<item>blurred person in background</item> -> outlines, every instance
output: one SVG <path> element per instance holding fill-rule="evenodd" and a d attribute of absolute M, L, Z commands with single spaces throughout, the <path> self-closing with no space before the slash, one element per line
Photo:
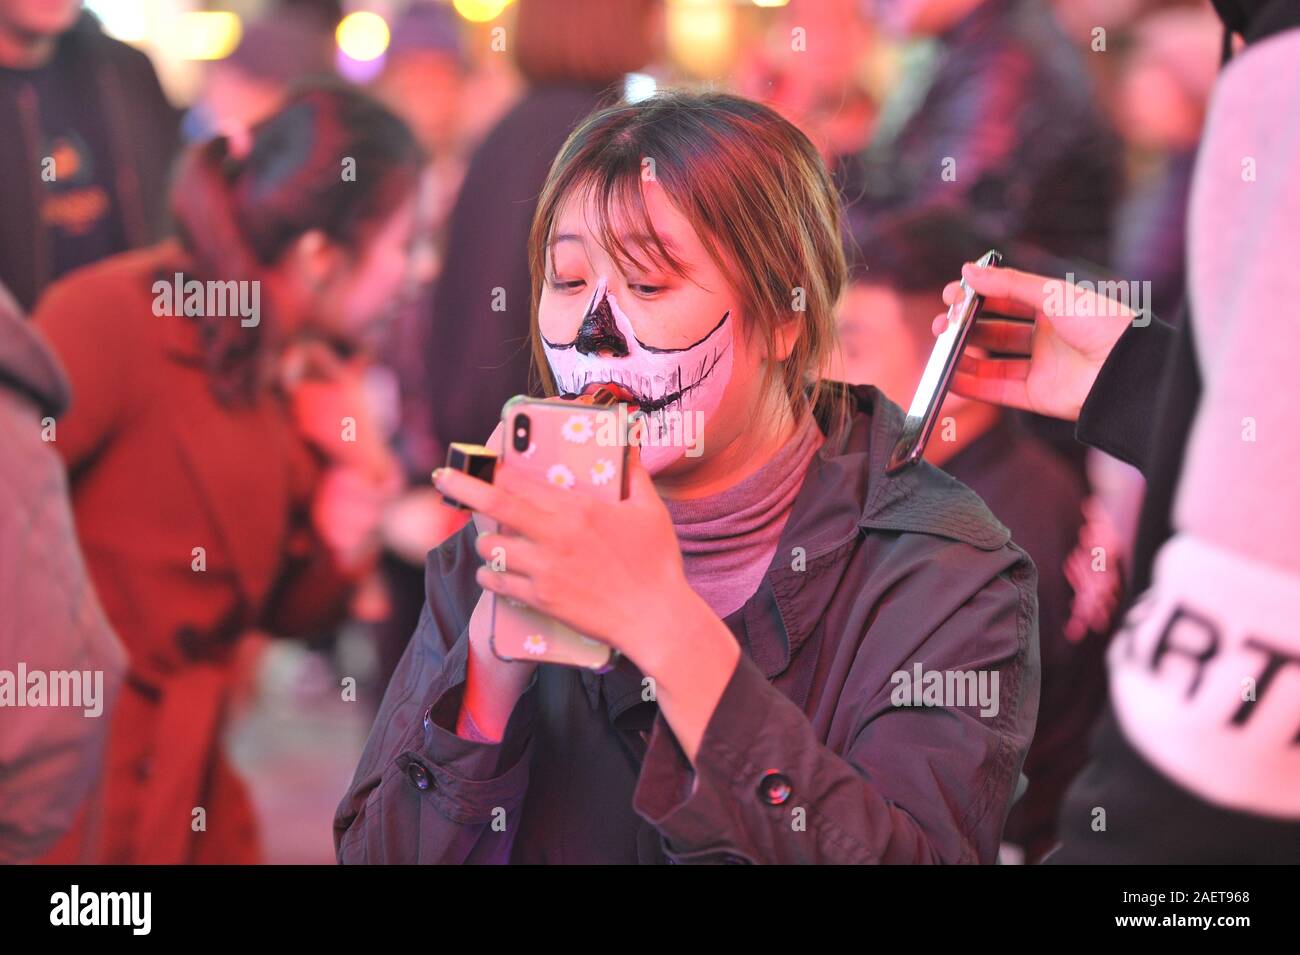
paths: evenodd
<path fill-rule="evenodd" d="M 1141 468 L 1148 483 L 1135 551 L 1133 601 L 1108 650 L 1109 703 L 1094 735 L 1090 761 L 1067 793 L 1061 818 L 1062 847 L 1048 861 L 1067 863 L 1149 864 L 1294 863 L 1300 856 L 1300 671 L 1300 642 L 1294 622 L 1300 614 L 1300 510 L 1293 486 L 1300 461 L 1300 426 L 1290 402 L 1300 350 L 1291 317 L 1300 288 L 1293 252 L 1300 244 L 1300 186 L 1294 174 L 1296 143 L 1300 135 L 1300 6 L 1288 0 L 1214 0 L 1224 30 L 1224 65 L 1211 100 L 1191 188 L 1185 316 L 1176 328 L 1158 320 L 1135 322 L 1134 312 L 1095 293 L 1015 270 L 964 267 L 963 274 L 989 305 L 971 340 L 1004 354 L 998 359 L 967 355 L 953 380 L 956 392 L 1075 421 L 1079 438 Z M 1003 316 L 1035 322 L 1033 335 L 1013 349 Z M 960 292 L 955 282 L 943 294 L 950 303 Z"/>
<path fill-rule="evenodd" d="M 879 30 L 905 42 L 899 75 L 880 109 L 871 142 L 862 155 L 848 219 L 850 234 L 868 268 L 899 269 L 887 261 L 897 250 L 883 238 L 905 230 L 908 220 L 931 221 L 936 213 L 958 214 L 1011 262 L 1041 271 L 1088 273 L 1104 268 L 1110 253 L 1114 209 L 1121 195 L 1123 176 L 1120 148 L 1079 51 L 1059 28 L 1050 5 L 1040 0 L 872 0 Z M 1066 427 L 1049 420 L 1029 420 L 1026 426 L 1083 469 L 1083 453 Z"/>
<path fill-rule="evenodd" d="M 863 194 L 852 197 L 850 231 L 869 267 L 884 266 L 892 248 L 879 237 L 893 234 L 896 222 L 948 210 L 969 219 L 991 243 L 1023 262 L 1031 248 L 1103 266 L 1109 256 L 1113 209 L 1119 197 L 1122 180 L 1117 141 L 1098 105 L 1080 54 L 1060 30 L 1048 5 L 1034 0 L 872 0 L 880 30 L 908 42 L 897 81 L 882 104 L 870 144 L 861 156 Z"/>
<path fill-rule="evenodd" d="M 793 0 L 776 11 L 761 41 L 744 51 L 736 83 L 737 92 L 772 106 L 810 135 L 837 180 L 843 176 L 838 167 L 859 153 L 868 142 L 876 109 L 870 86 L 874 32 L 862 0 Z M 852 185 L 841 189 L 851 196 Z"/>
<path fill-rule="evenodd" d="M 403 310 L 384 359 L 396 374 L 401 397 L 400 452 L 413 480 L 427 486 L 428 475 L 438 463 L 432 431 L 432 410 L 428 397 L 431 358 L 434 346 L 431 336 L 432 289 L 446 236 L 447 221 L 464 175 L 465 162 L 462 117 L 469 67 L 462 53 L 459 18 L 448 6 L 417 3 L 404 12 L 393 24 L 394 40 L 386 55 L 384 69 L 373 85 L 373 93 L 408 124 L 420 143 L 427 159 L 418 228 L 420 236 L 416 278 L 420 286 L 419 295 Z"/>
<path fill-rule="evenodd" d="M 81 11 L 81 0 L 0 0 L 0 199 L 0 281 L 8 285 L 22 307 L 30 309 L 48 284 L 70 271 L 119 252 L 159 240 L 166 229 L 166 190 L 170 165 L 178 144 L 178 115 L 166 99 L 147 55 L 104 35 L 95 17 Z"/>
<path fill-rule="evenodd" d="M 997 406 L 948 395 L 924 457 L 975 491 L 1033 560 L 1038 572 L 1039 626 L 1042 679 L 1038 721 L 1024 766 L 1028 787 L 1011 808 L 1004 835 L 1004 860 L 1037 863 L 1056 843 L 1056 821 L 1065 788 L 1086 761 L 1087 737 L 1105 696 L 1104 642 L 1098 633 L 1083 639 L 1067 637 L 1073 595 L 1064 570 L 1081 524 L 1086 489 L 1080 477 L 1049 445 L 1025 431 L 1016 417 Z M 968 234 L 969 225 L 956 217 L 939 217 L 928 230 L 925 240 L 899 233 L 888 238 L 899 251 L 890 261 L 908 264 L 894 273 L 883 267 L 863 270 L 859 261 L 839 313 L 840 356 L 831 376 L 854 384 L 874 384 L 905 408 L 909 405 L 935 342 L 930 332 L 934 303 L 951 275 L 960 273 L 963 257 L 953 237 Z M 969 239 L 965 247 L 982 247 L 979 239 Z"/>
<path fill-rule="evenodd" d="M 451 441 L 481 442 L 494 430 L 506 399 L 530 391 L 529 314 L 531 292 L 527 256 L 527 237 L 537 199 L 556 152 L 576 123 L 601 102 L 620 98 L 624 77 L 653 61 L 659 52 L 661 0 L 521 0 L 507 42 L 528 89 L 472 154 L 451 216 L 427 329 L 427 377 L 422 395 L 404 402 L 411 420 L 429 423 L 416 448 L 420 467 L 442 463 Z M 389 581 L 395 612 L 380 637 L 381 677 L 391 674 L 408 641 L 423 601 L 423 553 L 462 526 L 466 514 L 444 506 L 437 495 L 427 494 L 403 512 L 403 527 L 395 528 L 394 537 L 401 542 L 403 564 L 390 567 Z"/>
<path fill-rule="evenodd" d="M 1128 151 L 1129 183 L 1117 213 L 1111 261 L 1114 277 L 1149 284 L 1144 290 L 1144 307 L 1174 324 L 1179 321 L 1185 289 L 1187 206 L 1196 151 L 1215 74 L 1216 53 L 1221 39 L 1221 26 L 1211 7 L 1199 3 L 1152 12 L 1127 31 L 1120 68 L 1114 72 L 1114 112 Z M 1126 576 L 1131 574 L 1134 544 L 1145 486 L 1140 470 L 1095 448 L 1088 449 L 1085 463 L 1091 494 L 1084 508 L 1087 518 L 1078 547 L 1066 567 L 1076 595 L 1070 633 L 1108 632 L 1122 603 Z M 1108 556 L 1105 572 L 1099 572 L 1098 551 Z"/>
<path fill-rule="evenodd" d="M 407 8 L 392 24 L 392 41 L 385 55 L 383 70 L 372 86 L 375 95 L 406 122 L 416 136 L 428 158 L 434 186 L 433 230 L 440 235 L 456 195 L 464 172 L 463 147 L 466 141 L 462 114 L 472 107 L 465 97 L 470 66 L 462 52 L 460 19 L 449 6 L 439 3 L 416 3 Z"/>
<path fill-rule="evenodd" d="M 0 736 L 0 865 L 33 861 L 69 829 L 101 770 L 111 719 L 126 667 L 126 654 L 112 630 L 96 596 L 77 545 L 65 472 L 52 443 L 57 441 L 57 418 L 68 405 L 68 382 L 48 348 L 23 318 L 16 302 L 0 284 L 0 445 L 5 451 L 0 457 L 0 670 L 14 685 L 0 686 L 3 726 Z M 30 676 L 39 672 L 52 687 L 56 675 L 72 672 L 81 685 L 73 699 L 15 709 L 15 694 L 28 695 Z M 19 682 L 20 665 L 28 678 Z"/>
<path fill-rule="evenodd" d="M 235 50 L 227 57 L 206 65 L 201 90 L 185 119 L 184 132 L 188 140 L 199 143 L 219 135 L 228 138 L 235 153 L 247 152 L 250 129 L 280 109 L 294 85 L 321 80 L 335 75 L 333 35 L 305 11 L 274 12 L 249 24 Z"/>
<path fill-rule="evenodd" d="M 1171 322 L 1177 320 L 1184 293 L 1187 207 L 1196 152 L 1215 75 L 1216 56 L 1221 42 L 1221 26 L 1209 4 L 1192 8 L 1173 8 L 1149 15 L 1135 25 L 1120 73 L 1117 109 L 1119 129 L 1129 149 L 1133 177 L 1118 214 L 1112 259 L 1115 273 L 1123 278 L 1151 282 L 1151 311 Z"/>
<path fill-rule="evenodd" d="M 435 292 L 431 332 L 433 348 L 429 399 L 440 458 L 451 441 L 481 441 L 493 431 L 506 399 L 529 390 L 528 334 L 530 289 L 526 251 L 529 226 L 547 172 L 561 144 L 580 119 L 607 98 L 619 99 L 625 75 L 644 67 L 659 55 L 662 14 L 660 0 L 519 0 L 514 30 L 508 34 L 517 66 L 528 84 L 526 92 L 472 155 L 450 223 L 445 260 Z"/>
<path fill-rule="evenodd" d="M 464 176 L 467 144 L 463 120 L 469 109 L 469 65 L 462 53 L 460 20 L 450 6 L 419 2 L 409 7 L 393 24 L 393 40 L 372 91 L 408 124 L 420 142 L 427 160 L 419 212 L 415 276 L 417 291 L 400 311 L 383 356 L 384 366 L 374 372 L 386 375 L 400 410 L 395 431 L 395 448 L 403 464 L 410 487 L 388 511 L 385 535 L 388 546 L 382 558 L 385 605 L 372 619 L 378 656 L 374 684 L 382 691 L 398 662 L 423 604 L 422 568 L 426 552 L 461 526 L 467 518 L 463 511 L 449 507 L 430 485 L 428 476 L 437 465 L 440 448 L 434 435 L 433 408 L 429 398 L 435 348 L 432 332 L 433 287 L 446 238 L 448 217 Z"/>
<path fill-rule="evenodd" d="M 334 625 L 345 612 L 353 584 L 372 569 L 383 507 L 401 481 L 360 388 L 339 355 L 358 348 L 403 291 L 422 156 L 402 121 L 358 91 L 331 87 L 304 90 L 252 132 L 248 154 L 236 157 L 222 138 L 190 150 L 182 163 L 172 197 L 181 239 L 111 259 L 56 284 L 32 318 L 67 368 L 75 399 L 54 445 L 68 465 L 78 533 L 98 594 L 130 654 L 127 687 L 113 720 L 106 772 L 94 795 L 104 817 L 97 831 L 80 824 L 47 860 L 135 863 L 252 862 L 259 858 L 257 832 L 245 790 L 221 749 L 225 707 L 241 637 L 254 627 L 279 635 L 314 635 Z M 239 313 L 211 303 L 224 282 L 241 296 Z M 198 301 L 170 292 L 181 283 L 197 283 Z M 340 175 L 350 161 L 356 176 Z"/>

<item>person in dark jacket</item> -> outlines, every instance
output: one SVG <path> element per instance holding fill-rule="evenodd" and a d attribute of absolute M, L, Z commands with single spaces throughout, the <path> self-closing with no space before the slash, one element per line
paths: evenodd
<path fill-rule="evenodd" d="M 1077 420 L 1078 438 L 1141 468 L 1149 483 L 1133 562 L 1135 601 L 1111 641 L 1109 705 L 1095 733 L 1091 762 L 1068 793 L 1061 819 L 1062 847 L 1049 861 L 1099 863 L 1293 863 L 1300 855 L 1300 761 L 1295 740 L 1300 713 L 1295 662 L 1300 656 L 1294 623 L 1300 610 L 1300 515 L 1293 486 L 1300 461 L 1300 429 L 1289 401 L 1300 351 L 1289 317 L 1300 286 L 1290 251 L 1300 245 L 1300 190 L 1291 171 L 1300 107 L 1300 9 L 1282 0 L 1221 0 L 1214 5 L 1230 31 L 1243 35 L 1246 48 L 1223 69 L 1209 112 L 1192 189 L 1186 319 L 1176 330 L 1160 321 L 1140 321 L 1126 308 L 1031 274 L 966 267 L 964 275 L 993 307 L 972 340 L 1021 359 L 965 359 L 953 385 L 962 394 Z M 998 315 L 1034 319 L 1034 331 L 1006 324 Z"/>
<path fill-rule="evenodd" d="M 666 94 L 593 114 L 565 142 L 541 196 L 528 247 L 538 302 L 534 353 L 558 402 L 610 386 L 645 417 L 654 441 L 630 450 L 627 497 L 611 504 L 501 472 L 494 485 L 444 468 L 434 485 L 500 528 L 482 533 L 472 524 L 429 556 L 422 619 L 390 686 L 334 828 L 343 862 L 993 862 L 1039 706 L 1034 565 L 974 494 L 928 464 L 890 478 L 883 467 L 903 423 L 902 411 L 877 392 L 820 380 L 834 345 L 834 307 L 845 278 L 837 198 L 823 163 L 808 138 L 766 106 L 727 95 Z M 492 601 L 516 600 L 622 651 L 607 673 L 496 659 L 489 648 Z M 686 419 L 705 443 L 683 442 Z M 644 158 L 656 159 L 655 177 L 644 177 Z"/>
<path fill-rule="evenodd" d="M 851 234 L 869 267 L 890 265 L 897 248 L 889 241 L 904 221 L 944 212 L 965 216 L 996 246 L 1019 262 L 1037 251 L 1105 265 L 1110 248 L 1112 212 L 1122 193 L 1121 145 L 1098 106 L 1081 56 L 1054 20 L 1050 5 L 1033 0 L 880 0 L 875 5 L 884 28 L 916 42 L 905 59 L 905 67 L 881 110 L 873 137 L 846 186 Z"/>
<path fill-rule="evenodd" d="M 77 544 L 64 470 L 54 450 L 58 437 L 57 417 L 67 408 L 69 385 L 47 345 L 24 321 L 16 303 L 0 285 L 0 445 L 5 449 L 0 458 L 0 663 L 0 704 L 4 728 L 0 736 L 0 865 L 32 861 L 68 830 L 93 786 L 104 757 L 110 721 L 123 679 L 127 658 L 96 597 Z M 31 676 L 39 673 L 46 682 L 75 673 L 77 691 L 70 699 L 46 700 L 56 705 L 22 706 L 16 695 L 28 696 Z"/>
<path fill-rule="evenodd" d="M 391 306 L 404 279 L 404 257 L 412 232 L 421 155 L 408 129 L 383 107 L 351 88 L 317 87 L 302 90 L 253 132 L 249 154 L 234 158 L 221 138 L 186 153 L 173 196 L 182 239 L 113 257 L 57 282 L 43 298 L 31 322 L 49 341 L 69 373 L 74 399 L 55 446 L 69 469 L 78 536 L 98 593 L 130 656 L 126 687 L 113 720 L 105 772 L 95 791 L 103 826 L 77 825 L 45 861 L 178 864 L 258 861 L 259 842 L 251 804 L 220 743 L 241 638 L 256 627 L 279 636 L 315 637 L 341 620 L 356 582 L 370 572 L 385 478 L 372 448 L 385 448 L 357 395 L 290 367 L 305 341 L 354 341 Z M 355 164 L 355 181 L 339 176 L 348 161 Z"/>
<path fill-rule="evenodd" d="M 30 309 L 46 286 L 71 270 L 162 238 L 167 225 L 166 201 L 170 167 L 178 146 L 179 116 L 166 99 L 147 55 L 105 35 L 93 15 L 80 13 L 80 0 L 0 0 L 0 130 L 0 209 L 0 276 L 24 308 Z"/>
<path fill-rule="evenodd" d="M 529 326 L 530 282 L 525 247 L 537 200 L 555 153 L 578 122 L 608 97 L 617 98 L 623 76 L 646 65 L 656 55 L 651 22 L 659 7 L 658 0 L 520 0 L 513 51 L 528 87 L 523 97 L 493 129 L 472 156 L 450 219 L 445 258 L 435 290 L 428 342 L 428 381 L 436 447 L 433 458 L 442 461 L 448 442 L 483 438 L 494 429 L 506 399 L 529 390 Z"/>

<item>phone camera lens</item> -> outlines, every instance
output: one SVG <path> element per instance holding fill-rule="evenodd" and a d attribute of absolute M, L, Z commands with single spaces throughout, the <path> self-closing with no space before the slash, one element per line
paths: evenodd
<path fill-rule="evenodd" d="M 525 414 L 520 414 L 514 419 L 513 438 L 513 446 L 516 451 L 522 452 L 526 452 L 530 444 L 530 420 Z"/>

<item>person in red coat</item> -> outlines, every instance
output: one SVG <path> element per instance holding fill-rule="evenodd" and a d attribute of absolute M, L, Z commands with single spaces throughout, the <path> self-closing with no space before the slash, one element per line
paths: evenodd
<path fill-rule="evenodd" d="M 256 825 L 242 784 L 221 753 L 222 724 L 239 638 L 255 628 L 283 635 L 309 635 L 331 627 L 345 612 L 352 585 L 370 569 L 380 511 L 399 478 L 359 389 L 335 355 L 353 348 L 401 295 L 421 157 L 412 136 L 396 117 L 360 93 L 329 87 L 303 91 L 254 131 L 246 156 L 235 157 L 221 138 L 184 157 L 172 197 L 182 239 L 112 258 L 71 275 L 48 290 L 32 317 L 67 369 L 73 395 L 71 411 L 58 424 L 56 447 L 68 466 L 78 536 L 102 603 L 129 652 L 129 672 L 111 729 L 105 773 L 86 813 L 45 861 L 113 863 L 255 862 L 259 857 Z"/>

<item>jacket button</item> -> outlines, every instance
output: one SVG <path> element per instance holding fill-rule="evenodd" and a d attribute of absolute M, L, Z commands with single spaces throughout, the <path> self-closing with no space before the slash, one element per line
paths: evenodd
<path fill-rule="evenodd" d="M 758 787 L 759 796 L 767 803 L 771 805 L 781 805 L 788 800 L 792 792 L 791 784 L 787 777 L 776 771 L 768 771 L 762 778 Z"/>
<path fill-rule="evenodd" d="M 432 780 L 427 771 L 423 766 L 416 762 L 411 762 L 407 768 L 407 774 L 413 785 L 418 789 L 422 791 L 426 791 L 432 787 Z"/>

